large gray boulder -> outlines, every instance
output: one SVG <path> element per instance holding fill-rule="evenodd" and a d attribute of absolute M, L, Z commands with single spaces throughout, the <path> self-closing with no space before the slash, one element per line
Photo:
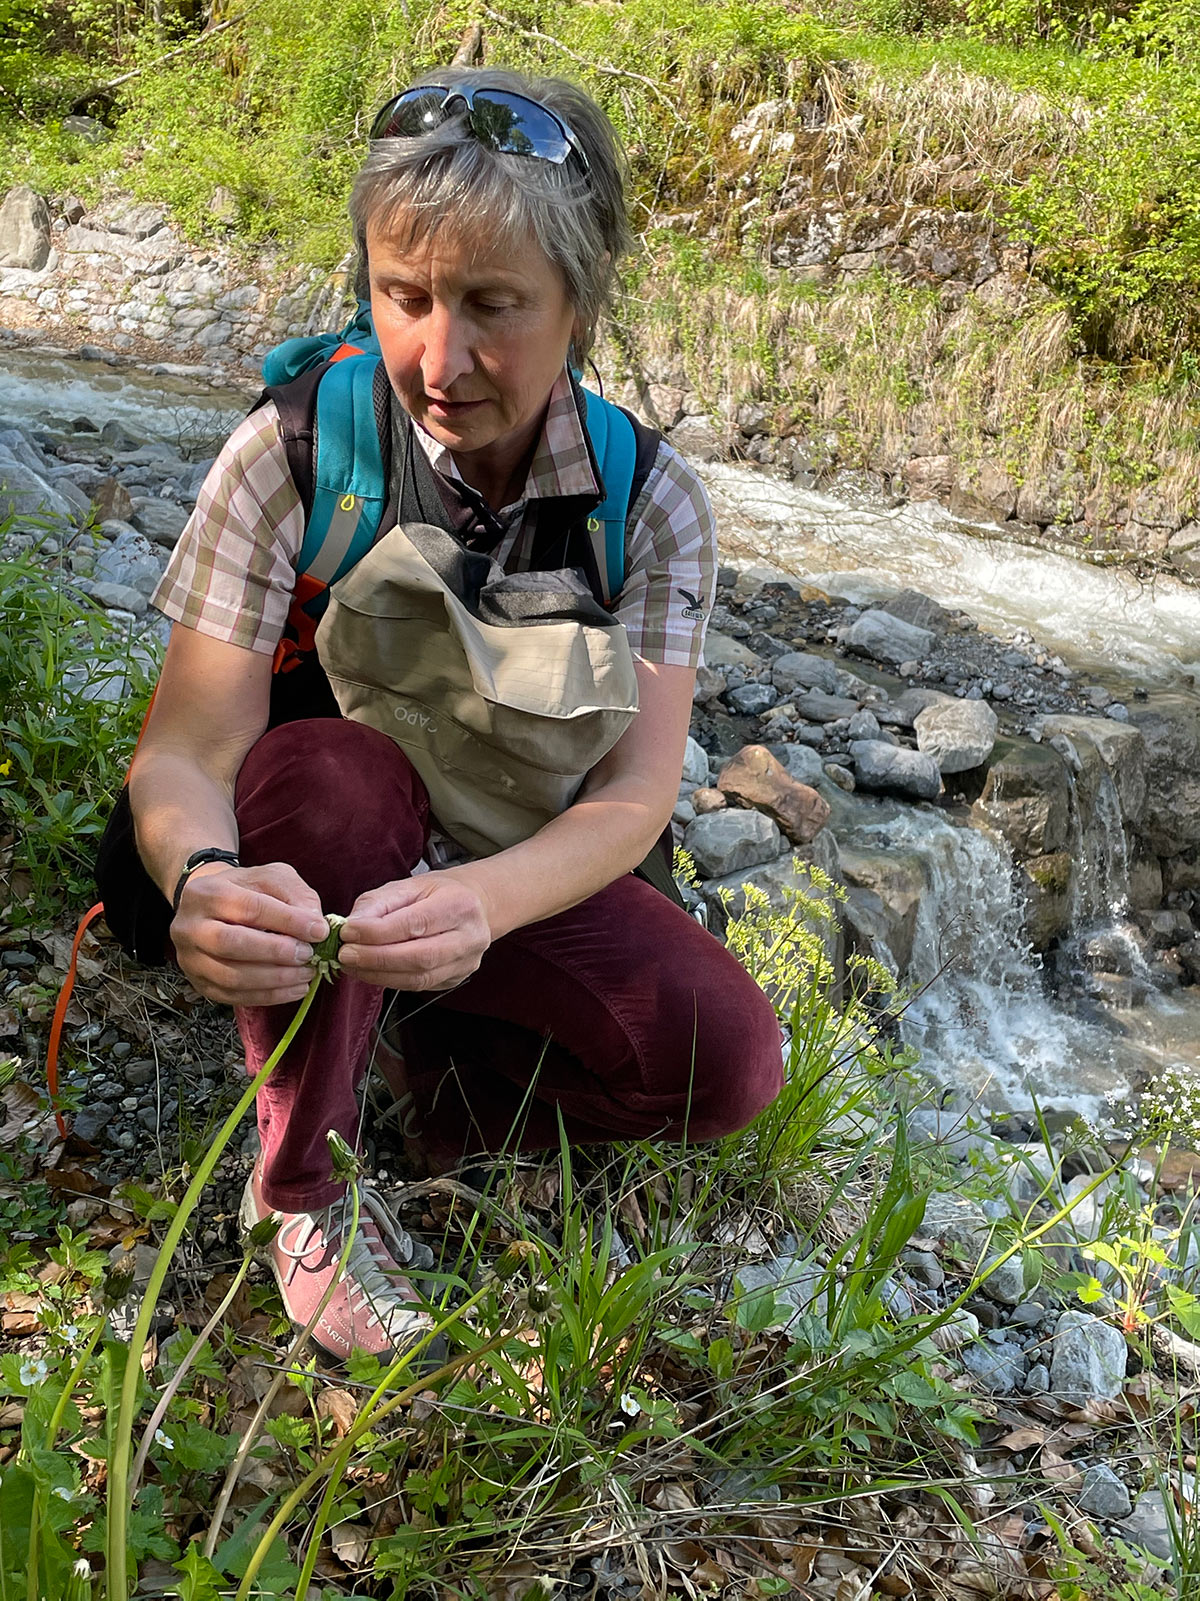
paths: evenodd
<path fill-rule="evenodd" d="M 904 589 L 888 600 L 880 602 L 878 609 L 902 620 L 916 627 L 936 633 L 947 632 L 953 625 L 953 618 L 947 610 L 930 597 L 915 589 Z"/>
<path fill-rule="evenodd" d="M 704 664 L 714 670 L 739 666 L 754 668 L 762 665 L 762 658 L 741 641 L 710 628 L 706 634 L 703 649 Z"/>
<path fill-rule="evenodd" d="M 772 743 L 767 747 L 792 777 L 801 783 L 816 787 L 824 777 L 824 761 L 819 752 L 809 745 L 797 743 Z"/>
<path fill-rule="evenodd" d="M 179 537 L 187 524 L 187 510 L 174 501 L 162 500 L 162 496 L 148 495 L 140 500 L 134 500 L 130 521 L 149 539 L 172 550 L 179 542 Z"/>
<path fill-rule="evenodd" d="M 819 690 L 830 695 L 854 694 L 865 685 L 857 676 L 846 671 L 824 657 L 806 652 L 789 652 L 775 658 L 772 664 L 772 683 L 781 694 L 790 696 L 795 690 Z"/>
<path fill-rule="evenodd" d="M 915 716 L 914 723 L 919 750 L 933 756 L 944 775 L 960 773 L 981 766 L 992 753 L 999 721 L 992 708 L 983 700 L 956 699 L 930 705 Z"/>
<path fill-rule="evenodd" d="M 96 583 L 123 586 L 136 590 L 147 598 L 154 594 L 166 561 L 145 535 L 127 526 L 99 555 L 93 571 L 93 578 Z"/>
<path fill-rule="evenodd" d="M 934 800 L 940 795 L 942 788 L 941 775 L 937 763 L 932 756 L 882 741 L 864 741 L 851 742 L 850 753 L 855 765 L 855 777 L 859 788 L 875 793 L 892 794 L 914 800 Z"/>
<path fill-rule="evenodd" d="M 1124 1384 L 1127 1358 L 1126 1340 L 1119 1330 L 1093 1314 L 1067 1310 L 1058 1317 L 1053 1338 L 1051 1377 L 1052 1390 L 1061 1399 L 1077 1408 L 1096 1398 L 1111 1400 L 1118 1396 Z"/>
<path fill-rule="evenodd" d="M 45 200 L 26 184 L 20 184 L 11 189 L 0 206 L 0 268 L 14 268 L 40 272 L 48 262 L 51 246 L 50 216 Z"/>
<path fill-rule="evenodd" d="M 1115 788 L 1123 820 L 1134 828 L 1140 823 L 1145 808 L 1147 792 L 1146 745 L 1142 732 L 1135 726 L 1109 718 L 1072 715 L 1054 715 L 1041 718 L 1038 725 L 1047 739 L 1066 739 L 1078 757 L 1081 770 L 1077 788 L 1083 778 L 1090 783 L 1099 778 L 1099 769 L 1093 769 L 1096 762 L 1109 774 Z"/>
<path fill-rule="evenodd" d="M 873 942 L 881 939 L 890 952 L 900 972 L 906 971 L 911 960 L 919 908 L 927 886 L 920 857 L 913 853 L 876 849 L 839 842 L 840 871 L 848 887 L 847 912 L 853 925 Z"/>
<path fill-rule="evenodd" d="M 1130 707 L 1130 720 L 1144 738 L 1146 755 L 1147 797 L 1139 831 L 1155 855 L 1169 858 L 1200 844 L 1200 720 L 1194 700 L 1187 696 L 1167 693 L 1151 695 L 1146 703 Z"/>
<path fill-rule="evenodd" d="M 17 526 L 44 532 L 48 525 L 73 524 L 75 520 L 71 505 L 62 494 L 43 477 L 22 461 L 18 461 L 11 451 L 0 445 L 0 523 L 12 517 Z"/>
<path fill-rule="evenodd" d="M 777 825 L 761 812 L 741 809 L 729 809 L 701 815 L 686 826 L 682 846 L 692 857 L 701 876 L 709 879 L 723 877 L 740 869 L 758 866 L 779 857 L 787 845 Z"/>
<path fill-rule="evenodd" d="M 918 627 L 882 610 L 867 610 L 842 634 L 843 641 L 847 648 L 857 654 L 893 665 L 926 659 L 934 645 L 935 635 L 928 629 Z"/>
<path fill-rule="evenodd" d="M 997 740 L 982 794 L 971 810 L 976 825 L 999 834 L 1008 844 L 1018 859 L 1047 856 L 1064 850 L 1069 836 L 1071 779 L 1061 753 L 1047 744 L 1015 739 Z"/>

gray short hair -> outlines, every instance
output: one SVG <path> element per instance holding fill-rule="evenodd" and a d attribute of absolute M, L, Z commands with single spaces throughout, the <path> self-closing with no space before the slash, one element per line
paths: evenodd
<path fill-rule="evenodd" d="M 583 90 L 562 79 L 532 77 L 509 71 L 447 68 L 426 74 L 414 84 L 502 88 L 535 99 L 562 118 L 587 156 L 586 177 L 573 157 L 561 165 L 497 151 L 472 136 L 465 115 L 452 117 L 425 136 L 375 140 L 351 190 L 350 212 L 359 252 L 358 285 L 360 294 L 366 293 L 366 235 L 369 224 L 386 229 L 404 249 L 448 226 L 493 244 L 534 238 L 561 272 L 580 327 L 574 348 L 579 361 L 589 352 L 600 316 L 609 300 L 616 267 L 633 243 L 624 200 L 624 159 L 616 133 L 604 112 Z"/>

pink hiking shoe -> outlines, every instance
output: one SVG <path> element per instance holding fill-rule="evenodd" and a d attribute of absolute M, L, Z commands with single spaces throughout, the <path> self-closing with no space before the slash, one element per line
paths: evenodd
<path fill-rule="evenodd" d="M 360 1222 L 343 1272 L 311 1335 L 327 1353 L 344 1360 L 356 1349 L 387 1361 L 423 1337 L 433 1325 L 396 1259 L 411 1254 L 411 1242 L 376 1191 L 365 1182 L 359 1182 Z M 348 1195 L 316 1212 L 274 1213 L 282 1222 L 267 1252 L 287 1313 L 298 1327 L 306 1326 L 335 1276 L 345 1235 L 349 1233 L 353 1203 Z M 239 1220 L 245 1233 L 273 1212 L 262 1200 L 257 1164 L 244 1189 Z"/>

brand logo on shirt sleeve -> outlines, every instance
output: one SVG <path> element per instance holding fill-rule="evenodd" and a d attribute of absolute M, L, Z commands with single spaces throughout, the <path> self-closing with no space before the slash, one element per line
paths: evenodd
<path fill-rule="evenodd" d="M 682 610 L 682 615 L 686 618 L 696 621 L 702 621 L 706 614 L 705 610 L 698 596 L 680 587 L 676 592 L 683 597 L 688 604 Z"/>

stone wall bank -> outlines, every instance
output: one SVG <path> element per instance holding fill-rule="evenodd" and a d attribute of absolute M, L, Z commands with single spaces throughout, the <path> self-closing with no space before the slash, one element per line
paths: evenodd
<path fill-rule="evenodd" d="M 232 252 L 190 245 L 170 225 L 162 209 L 121 199 L 88 212 L 80 201 L 67 197 L 47 202 L 26 186 L 17 186 L 0 205 L 0 324 L 70 343 L 98 344 L 131 357 L 256 371 L 263 352 L 320 318 L 322 306 L 339 299 L 341 283 L 312 268 L 288 269 L 263 257 L 249 265 Z M 337 321 L 337 307 L 330 305 L 330 321 Z"/>
<path fill-rule="evenodd" d="M 135 360 L 212 366 L 231 374 L 257 373 L 262 353 L 293 334 L 336 326 L 343 320 L 347 273 L 288 267 L 266 254 L 251 261 L 231 248 L 190 245 L 158 207 L 117 198 L 89 210 L 75 197 L 45 198 L 20 185 L 0 203 L 0 326 L 67 345 L 97 345 Z M 1001 457 L 1005 440 L 993 439 L 995 460 L 949 438 L 926 398 L 906 412 L 900 432 L 868 427 L 855 447 L 889 491 L 905 499 L 941 501 L 964 518 L 994 522 L 1013 538 L 1078 554 L 1130 556 L 1200 579 L 1200 530 L 1156 479 L 1126 493 L 1097 493 L 1068 453 L 1059 451 L 1021 483 Z M 869 209 L 846 213 L 815 192 L 800 206 L 771 258 L 779 270 L 836 291 L 876 269 L 902 282 L 937 285 L 948 317 L 968 299 L 1000 309 L 1014 327 L 1033 315 L 1044 289 L 1029 277 L 1023 252 L 1005 243 L 990 218 L 926 206 L 890 222 Z M 763 404 L 721 391 L 727 375 L 717 371 L 707 393 L 698 393 L 679 354 L 640 346 L 638 330 L 627 330 L 597 357 L 604 374 L 633 374 L 614 394 L 668 432 L 696 460 L 750 460 L 801 482 L 826 482 L 841 465 L 834 435 L 817 429 L 805 436 Z M 771 105 L 738 130 L 748 149 L 771 128 Z M 813 415 L 823 415 L 832 398 L 814 399 Z M 1169 474 L 1181 466 L 1164 461 L 1153 470 Z"/>

